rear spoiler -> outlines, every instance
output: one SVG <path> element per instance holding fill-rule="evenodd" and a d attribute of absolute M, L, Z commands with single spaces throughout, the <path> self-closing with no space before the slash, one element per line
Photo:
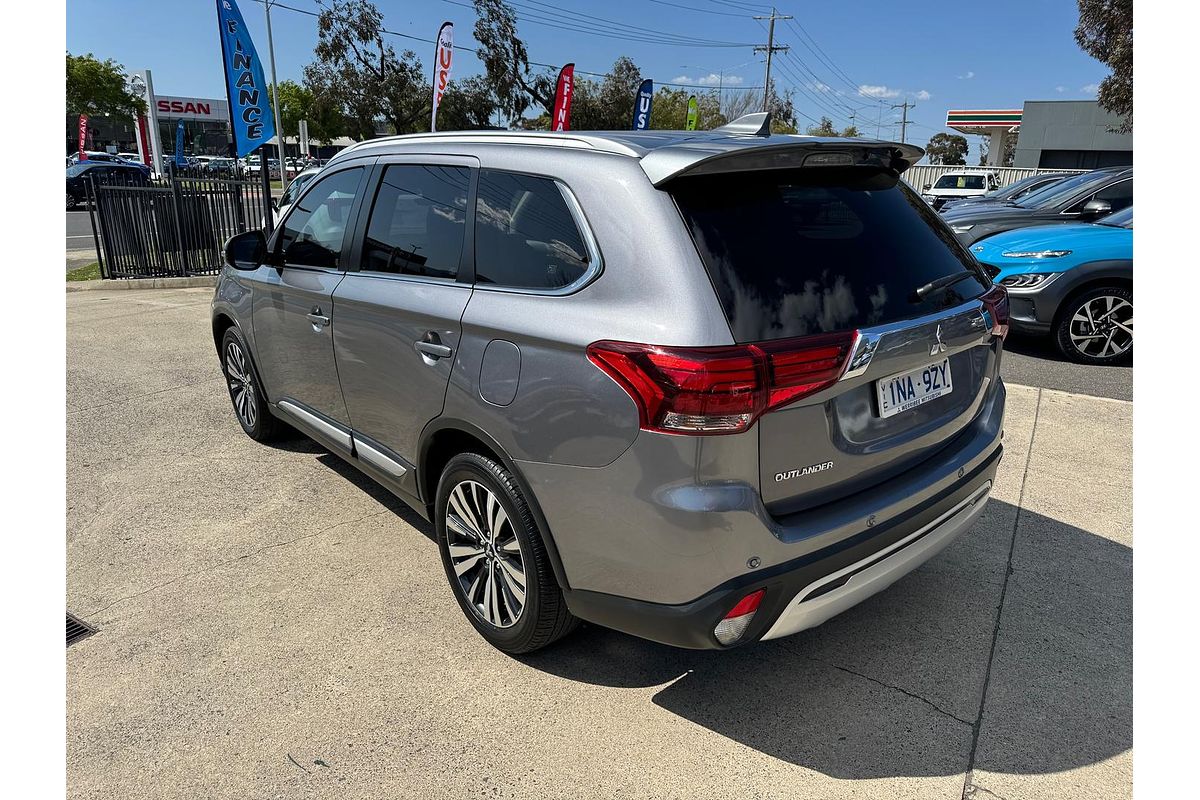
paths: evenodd
<path fill-rule="evenodd" d="M 923 149 L 909 144 L 854 138 L 818 137 L 787 135 L 770 136 L 768 113 L 746 115 L 705 135 L 653 150 L 641 158 L 640 164 L 654 186 L 660 186 L 678 177 L 710 174 L 817 166 L 863 165 L 889 169 L 901 173 L 925 155 Z M 714 137 L 710 134 L 727 134 Z"/>

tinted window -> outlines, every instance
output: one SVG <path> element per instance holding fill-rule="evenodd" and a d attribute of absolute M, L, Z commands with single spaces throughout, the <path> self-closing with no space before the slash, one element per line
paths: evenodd
<path fill-rule="evenodd" d="M 66 168 L 66 177 L 71 178 L 76 177 L 84 173 L 90 165 L 83 163 L 76 163 Z"/>
<path fill-rule="evenodd" d="M 285 263 L 338 269 L 345 232 L 362 171 L 360 168 L 352 168 L 329 176 L 318 182 L 291 211 L 284 222 L 279 241 L 280 252 Z"/>
<path fill-rule="evenodd" d="M 893 175 L 875 171 L 812 168 L 797 170 L 681 178 L 671 188 L 714 285 L 736 341 L 749 342 L 866 327 L 935 312 L 980 295 L 988 285 L 974 261 L 932 209 Z M 935 279 L 971 269 L 973 275 L 918 299 L 914 290 Z"/>
<path fill-rule="evenodd" d="M 1028 195 L 1020 200 L 1019 205 L 1029 208 L 1052 208 L 1064 202 L 1089 186 L 1101 185 L 1112 177 L 1108 174 L 1082 173 Z"/>
<path fill-rule="evenodd" d="M 1123 180 L 1096 192 L 1092 199 L 1105 200 L 1110 203 L 1113 211 L 1117 211 L 1132 205 L 1133 199 L 1133 180 Z"/>
<path fill-rule="evenodd" d="M 465 234 L 465 224 L 470 173 L 466 167 L 394 165 L 386 168 L 375 199 L 363 252 L 363 270 L 450 279 L 457 276 Z"/>
<path fill-rule="evenodd" d="M 976 190 L 985 188 L 985 176 L 981 175 L 944 175 L 938 179 L 934 187 L 937 189 L 972 189 Z"/>
<path fill-rule="evenodd" d="M 589 265 L 588 251 L 560 189 L 553 180 L 525 175 L 485 170 L 480 172 L 476 213 L 476 277 L 478 283 L 518 288 L 555 289 L 570 285 L 584 275 Z"/>

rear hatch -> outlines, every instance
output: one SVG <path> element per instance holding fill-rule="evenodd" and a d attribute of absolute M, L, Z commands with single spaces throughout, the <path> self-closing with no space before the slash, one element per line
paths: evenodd
<path fill-rule="evenodd" d="M 771 348 L 805 347 L 805 337 L 842 332 L 847 337 L 852 358 L 843 377 L 817 392 L 764 414 L 758 421 L 761 495 L 769 510 L 776 515 L 796 512 L 859 492 L 895 476 L 937 453 L 973 420 L 998 369 L 999 345 L 991 334 L 993 320 L 981 298 L 992 286 L 977 263 L 940 219 L 891 169 L 866 166 L 810 167 L 677 176 L 662 186 L 674 197 L 693 238 L 738 344 L 771 343 Z"/>

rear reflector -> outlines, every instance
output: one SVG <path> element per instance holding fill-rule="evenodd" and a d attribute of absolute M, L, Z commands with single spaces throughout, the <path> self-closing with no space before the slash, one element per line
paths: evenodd
<path fill-rule="evenodd" d="M 765 589 L 760 589 L 742 598 L 726 615 L 714 629 L 714 635 L 721 644 L 728 645 L 738 641 L 743 635 L 749 624 L 752 620 L 765 594 Z"/>
<path fill-rule="evenodd" d="M 1009 331 L 1009 322 L 1010 314 L 1008 292 L 1004 286 L 996 284 L 980 298 L 990 316 L 992 324 L 991 332 L 996 336 L 1003 339 Z"/>
<path fill-rule="evenodd" d="M 586 348 L 589 359 L 623 388 L 636 403 L 642 429 L 660 432 L 705 435 L 744 432 L 763 414 L 831 386 L 842 374 L 857 332 L 851 331 L 742 345 L 710 347 L 671 347 L 612 341 L 597 341 Z"/>

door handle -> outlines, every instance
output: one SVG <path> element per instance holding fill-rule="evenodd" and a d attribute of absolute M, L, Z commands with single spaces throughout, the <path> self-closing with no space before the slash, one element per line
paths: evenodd
<path fill-rule="evenodd" d="M 322 314 L 322 309 L 318 306 L 313 308 L 311 312 L 306 315 L 306 317 L 313 327 L 314 332 L 320 332 L 324 327 L 329 325 L 331 319 L 327 316 Z"/>
<path fill-rule="evenodd" d="M 414 345 L 416 350 L 423 355 L 436 359 L 447 358 L 451 356 L 453 352 L 451 347 L 438 343 L 418 340 Z"/>

